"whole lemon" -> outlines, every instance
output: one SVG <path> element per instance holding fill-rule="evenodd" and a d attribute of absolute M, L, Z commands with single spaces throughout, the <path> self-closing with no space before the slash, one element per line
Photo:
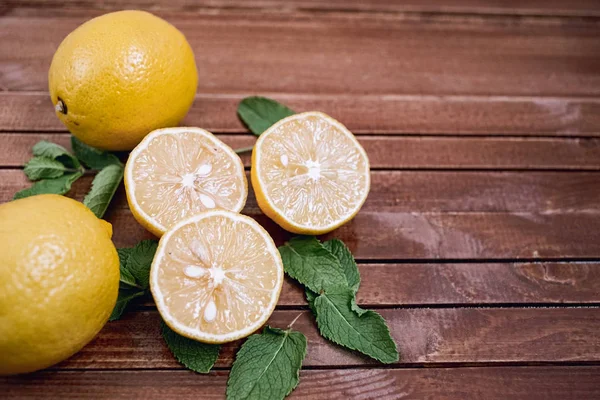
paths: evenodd
<path fill-rule="evenodd" d="M 77 201 L 59 195 L 38 195 L 0 205 L 0 375 L 24 373 L 46 368 L 71 356 L 91 341 L 108 320 L 117 299 L 119 284 L 119 260 L 116 249 L 111 241 L 112 229 L 110 224 L 97 218 L 89 209 Z"/>
<path fill-rule="evenodd" d="M 88 145 L 105 150 L 131 150 L 151 131 L 159 128 L 175 126 L 184 118 L 194 100 L 198 79 L 193 51 L 182 33 L 166 21 L 149 13 L 140 11 L 121 11 L 103 15 L 86 22 L 69 34 L 60 45 L 53 58 L 49 73 L 49 88 L 52 102 L 59 118 L 75 136 Z"/>

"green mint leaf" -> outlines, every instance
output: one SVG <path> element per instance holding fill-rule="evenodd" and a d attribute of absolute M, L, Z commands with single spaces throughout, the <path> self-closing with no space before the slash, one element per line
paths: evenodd
<path fill-rule="evenodd" d="M 271 99 L 264 97 L 254 96 L 245 98 L 240 103 L 237 112 L 241 120 L 245 123 L 252 133 L 258 136 L 278 121 L 282 119 L 295 114 L 293 110 Z"/>
<path fill-rule="evenodd" d="M 114 154 L 93 148 L 82 142 L 73 135 L 71 138 L 71 145 L 76 156 L 82 162 L 90 168 L 100 170 L 110 165 L 118 165 L 122 166 L 122 164 L 118 158 Z"/>
<path fill-rule="evenodd" d="M 147 289 L 149 285 L 149 277 L 150 269 L 158 244 L 157 240 L 145 240 L 140 242 L 132 249 L 127 260 L 126 268 L 135 279 L 138 285 L 143 289 Z"/>
<path fill-rule="evenodd" d="M 109 319 L 111 321 L 118 320 L 122 315 L 130 301 L 145 294 L 145 291 L 141 289 L 128 287 L 120 287 L 117 301 Z"/>
<path fill-rule="evenodd" d="M 34 156 L 45 157 L 52 159 L 57 160 L 61 162 L 66 166 L 70 168 L 77 169 L 81 168 L 79 161 L 67 150 L 64 147 L 54 143 L 46 141 L 41 141 L 34 145 L 32 150 Z"/>
<path fill-rule="evenodd" d="M 398 361 L 399 357 L 396 345 L 391 336 L 384 319 L 377 313 L 373 311 L 366 311 L 359 308 L 362 314 L 353 309 L 352 303 L 354 298 L 353 290 L 343 286 L 328 289 L 325 293 L 320 294 L 314 301 L 317 324 L 322 336 L 338 344 L 365 354 L 384 363 L 392 363 Z"/>
<path fill-rule="evenodd" d="M 360 283 L 360 274 L 355 260 L 352 254 L 345 244 L 340 239 L 333 239 L 323 243 L 323 246 L 333 254 L 338 259 L 347 278 L 348 286 L 356 293 L 358 290 Z"/>
<path fill-rule="evenodd" d="M 347 279 L 337 258 L 331 253 L 313 236 L 301 236 L 293 238 L 279 249 L 286 273 L 317 294 L 331 286 L 347 285 Z"/>
<path fill-rule="evenodd" d="M 169 328 L 164 321 L 161 321 L 162 327 L 162 334 L 168 347 L 176 359 L 187 368 L 198 373 L 208 373 L 215 363 L 218 357 L 220 349 L 220 345 L 203 343 L 181 336 Z"/>
<path fill-rule="evenodd" d="M 249 337 L 239 350 L 233 364 L 227 384 L 227 400 L 234 400 L 259 400 L 266 399 L 273 400 L 284 399 L 299 383 L 299 371 L 306 353 L 307 340 L 303 334 L 297 331 L 276 329 L 266 326 L 261 334 L 255 334 Z"/>
<path fill-rule="evenodd" d="M 116 250 L 119 256 L 120 266 L 120 279 L 121 287 L 125 286 L 141 288 L 137 283 L 134 276 L 131 274 L 127 268 L 127 262 L 132 251 L 132 248 L 121 248 Z"/>
<path fill-rule="evenodd" d="M 103 217 L 117 189 L 123 178 L 124 171 L 122 165 L 108 165 L 101 170 L 94 178 L 90 192 L 86 196 L 83 201 L 84 206 L 85 205 L 99 218 Z"/>
<path fill-rule="evenodd" d="M 70 190 L 73 183 L 84 174 L 80 171 L 68 174 L 52 179 L 46 179 L 34 183 L 32 187 L 22 190 L 16 193 L 13 198 L 14 200 L 40 194 L 57 194 L 62 195 L 66 193 Z"/>
<path fill-rule="evenodd" d="M 67 168 L 59 161 L 47 157 L 39 156 L 35 156 L 27 162 L 23 171 L 30 181 L 36 181 L 42 179 L 51 179 L 60 177 L 66 172 Z"/>

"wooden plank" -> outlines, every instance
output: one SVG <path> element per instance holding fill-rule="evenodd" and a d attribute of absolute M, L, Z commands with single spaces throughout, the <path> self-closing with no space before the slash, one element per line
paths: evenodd
<path fill-rule="evenodd" d="M 600 206 L 596 200 L 600 195 L 599 174 L 594 172 L 514 172 L 420 171 L 373 171 L 370 194 L 361 212 L 400 213 L 455 213 L 459 212 L 488 213 L 539 213 L 544 215 L 578 213 L 593 214 L 599 212 Z M 0 202 L 9 201 L 16 192 L 31 185 L 21 170 L 0 169 Z M 89 175 L 82 178 L 74 184 L 68 195 L 78 200 L 82 201 L 89 189 L 93 176 Z M 115 211 L 128 209 L 124 192 L 121 188 L 116 195 L 110 209 Z M 259 211 L 253 191 L 251 187 L 244 212 L 255 213 Z"/>
<path fill-rule="evenodd" d="M 535 262 L 537 263 L 448 264 L 360 264 L 361 284 L 358 294 L 358 302 L 368 307 L 394 306 L 399 304 L 415 306 L 432 305 L 514 304 L 537 304 L 600 303 L 600 292 L 597 284 L 600 278 L 600 266 L 596 263 L 577 263 Z M 304 292 L 298 284 L 291 280 L 286 280 L 278 304 L 288 306 L 305 304 Z M 152 304 L 150 299 L 144 304 Z"/>
<path fill-rule="evenodd" d="M 556 197 L 550 197 L 534 188 L 523 185 L 514 186 L 508 178 L 504 182 L 507 186 L 501 190 L 493 189 L 486 193 L 481 186 L 453 186 L 452 181 L 439 179 L 439 186 L 428 180 L 420 187 L 423 193 L 429 193 L 429 203 L 400 185 L 398 178 L 407 173 L 383 171 L 374 173 L 372 192 L 363 209 L 355 219 L 326 237 L 335 236 L 345 241 L 351 248 L 357 258 L 366 260 L 455 259 L 495 259 L 600 258 L 600 233 L 596 228 L 600 222 L 600 214 L 597 209 L 596 195 L 589 195 L 589 190 L 596 191 L 599 185 L 576 185 L 577 175 L 566 174 L 563 181 L 567 185 L 575 184 L 578 191 L 550 190 Z M 153 237 L 137 224 L 127 207 L 121 190 L 119 197 L 105 216 L 113 225 L 115 242 L 119 247 L 135 245 L 140 239 Z M 0 174 L 2 185 L 0 189 L 1 202 L 8 201 L 18 188 L 25 187 L 26 181 L 21 171 L 3 170 Z M 281 229 L 259 211 L 252 198 L 243 212 L 259 221 L 279 244 L 290 238 L 290 234 Z M 73 193 L 81 199 L 89 188 L 89 179 L 77 182 Z M 450 204 L 440 197 L 444 187 L 452 187 L 449 197 L 455 196 Z M 479 182 L 491 179 L 499 173 L 480 174 Z M 431 174 L 440 178 L 461 177 L 461 173 L 441 175 Z M 554 209 L 554 201 L 564 201 L 565 209 Z M 596 181 L 595 175 L 591 173 L 579 179 Z M 507 212 L 507 204 L 513 209 Z M 588 193 L 584 197 L 578 193 Z M 411 199 L 407 204 L 404 199 Z M 411 204 L 418 205 L 411 209 Z M 573 209 L 566 205 L 573 204 Z"/>
<path fill-rule="evenodd" d="M 386 400 L 406 398 L 425 399 L 471 399 L 504 400 L 508 398 L 516 400 L 569 400 L 592 399 L 600 397 L 600 368 L 592 366 L 555 367 L 533 366 L 529 367 L 494 367 L 490 368 L 474 367 L 462 368 L 306 370 L 301 371 L 299 387 L 287 398 L 292 399 L 369 399 L 374 398 Z M 46 371 L 22 376 L 0 378 L 0 387 L 9 398 L 22 400 L 33 399 L 150 399 L 223 399 L 226 391 L 227 371 L 214 371 L 207 375 L 196 374 L 190 371 L 131 371 L 126 374 L 116 371 Z"/>
<path fill-rule="evenodd" d="M 321 110 L 342 121 L 353 133 L 368 134 L 432 134 L 443 135 L 450 134 L 521 135 L 525 136 L 554 135 L 597 136 L 600 132 L 600 100 L 592 98 L 478 96 L 341 95 L 262 93 L 288 105 L 297 111 Z M 56 117 L 47 93 L 23 92 L 0 92 L 0 131 L 50 131 L 65 132 L 65 128 Z M 239 133 L 247 131 L 236 115 L 237 105 L 241 99 L 254 93 L 250 92 L 244 94 L 204 94 L 198 95 L 183 125 L 203 127 L 213 132 Z"/>
<path fill-rule="evenodd" d="M 600 96 L 600 57 L 599 24 L 577 21 L 563 22 L 515 23 L 514 19 L 487 21 L 464 18 L 445 18 L 413 19 L 394 16 L 339 14 L 281 14 L 257 13 L 246 11 L 235 13 L 207 13 L 188 18 L 185 13 L 169 15 L 169 20 L 185 33 L 195 51 L 200 78 L 198 93 L 267 93 L 371 94 L 384 95 L 413 94 L 477 95 Z M 54 51 L 64 37 L 89 17 L 77 16 L 57 18 L 35 17 L 4 17 L 0 26 L 0 87 L 4 90 L 47 90 L 47 71 Z"/>
<path fill-rule="evenodd" d="M 318 11 L 371 12 L 435 13 L 465 14 L 479 14 L 486 15 L 490 14 L 568 16 L 600 16 L 600 7 L 597 1 L 591 0 L 572 0 L 568 2 L 557 0 L 530 0 L 515 2 L 507 2 L 472 0 L 426 0 L 422 1 L 410 0 L 372 0 L 367 2 L 358 0 L 293 0 L 289 1 L 275 0 L 196 0 L 193 4 L 185 0 L 146 0 L 142 1 L 122 0 L 105 0 L 101 2 L 86 0 L 37 0 L 29 1 L 25 4 L 15 0 L 8 0 L 7 8 L 66 9 L 80 8 L 87 9 L 118 10 L 131 8 L 153 10 L 176 10 L 191 13 L 208 9 L 227 10 L 237 8 L 270 11 L 278 10 L 311 12 Z"/>
<path fill-rule="evenodd" d="M 352 221 L 324 238 L 336 237 L 346 242 L 357 258 L 366 260 L 487 259 L 544 259 L 548 258 L 589 259 L 600 259 L 600 234 L 596 229 L 600 222 L 600 214 L 596 212 L 550 214 L 532 213 L 488 213 L 466 212 L 432 213 L 363 211 Z M 113 224 L 115 244 L 120 247 L 132 246 L 142 239 L 153 237 L 137 224 L 128 210 L 118 209 L 109 211 L 105 217 Z M 289 239 L 292 235 L 277 226 L 263 214 L 253 210 L 243 210 L 246 214 L 251 216 L 267 229 L 278 245 Z"/>
<path fill-rule="evenodd" d="M 458 169 L 489 169 L 498 170 L 547 169 L 600 170 L 600 139 L 592 138 L 565 139 L 561 138 L 500 138 L 436 137 L 357 136 L 360 142 L 366 150 L 370 160 L 371 167 L 377 169 L 441 169 L 445 168 Z M 6 167 L 21 167 L 31 158 L 31 150 L 34 144 L 41 140 L 47 140 L 70 148 L 70 134 L 12 133 L 0 133 L 0 143 L 11 151 L 4 151 L 0 156 L 0 165 Z M 250 146 L 257 140 L 251 135 L 217 134 L 219 138 L 234 149 Z M 250 151 L 241 156 L 246 166 L 250 165 Z"/>
<path fill-rule="evenodd" d="M 447 363 L 534 362 L 600 362 L 600 342 L 596 333 L 600 327 L 600 308 L 438 308 L 428 309 L 418 308 L 414 309 L 383 309 L 378 311 L 385 319 L 402 355 L 399 365 L 437 365 Z M 108 323 L 95 340 L 71 358 L 53 368 L 58 369 L 146 369 L 183 368 L 174 358 L 166 346 L 160 332 L 160 316 L 156 310 L 127 312 L 121 320 Z M 268 321 L 269 326 L 284 328 L 300 314 L 293 328 L 304 333 L 308 340 L 307 356 L 304 362 L 305 367 L 380 365 L 375 361 L 358 353 L 348 351 L 327 341 L 319 335 L 314 319 L 309 310 L 276 310 Z M 242 340 L 222 345 L 216 367 L 230 367 Z"/>

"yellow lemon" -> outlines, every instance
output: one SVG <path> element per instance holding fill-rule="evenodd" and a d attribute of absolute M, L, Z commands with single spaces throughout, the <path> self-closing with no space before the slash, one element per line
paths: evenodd
<path fill-rule="evenodd" d="M 137 221 L 155 235 L 159 236 L 176 223 L 185 218 L 206 210 L 221 209 L 238 212 L 243 209 L 247 196 L 247 180 L 241 159 L 232 149 L 209 132 L 200 128 L 181 127 L 160 129 L 152 132 L 131 152 L 126 165 L 124 179 L 127 197 L 130 208 Z"/>
<path fill-rule="evenodd" d="M 358 212 L 367 198 L 370 187 L 370 169 L 367 154 L 351 132 L 342 124 L 325 114 L 318 112 L 308 112 L 288 117 L 278 122 L 261 134 L 253 150 L 252 159 L 251 179 L 259 207 L 268 216 L 286 230 L 300 234 L 323 234 L 335 229 L 352 219 Z"/>
<path fill-rule="evenodd" d="M 282 288 L 284 272 L 280 254 L 271 237 L 257 222 L 246 216 L 224 210 L 204 211 L 181 221 L 165 233 L 161 239 L 151 267 L 150 280 L 151 290 L 158 309 L 163 319 L 173 330 L 186 337 L 208 343 L 224 343 L 250 335 L 265 323 L 274 310 Z"/>
<path fill-rule="evenodd" d="M 111 225 L 99 219 L 84 205 L 72 199 L 56 195 L 38 195 L 0 205 L 0 375 L 24 373 L 46 368 L 71 356 L 92 340 L 108 320 L 117 299 L 119 283 L 119 258 L 111 240 L 112 230 Z"/>
<path fill-rule="evenodd" d="M 184 35 L 168 22 L 149 13 L 140 11 L 121 11 L 103 15 L 86 22 L 68 35 L 56 51 L 49 72 L 49 91 L 58 117 L 76 137 L 90 146 L 107 150 L 130 150 L 137 145 L 146 134 L 157 128 L 175 126 L 184 118 L 194 99 L 198 80 L 194 54 Z"/>

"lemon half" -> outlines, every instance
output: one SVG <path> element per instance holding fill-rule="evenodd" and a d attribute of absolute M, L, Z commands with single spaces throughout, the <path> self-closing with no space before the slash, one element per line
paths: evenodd
<path fill-rule="evenodd" d="M 282 227 L 291 232 L 302 234 L 323 234 L 335 229 L 352 219 L 358 212 L 367 198 L 370 187 L 370 169 L 367 154 L 351 132 L 342 124 L 325 114 L 318 112 L 307 112 L 288 117 L 273 125 L 260 136 L 253 150 L 251 178 L 258 204 L 262 211 Z"/>
<path fill-rule="evenodd" d="M 268 233 L 255 221 L 247 216 L 223 210 L 215 210 L 202 213 L 179 222 L 161 238 L 151 269 L 150 282 L 152 293 L 162 318 L 174 331 L 189 338 L 208 343 L 224 343 L 248 336 L 264 324 L 275 308 L 282 286 L 284 273 L 282 261 L 278 250 Z"/>

